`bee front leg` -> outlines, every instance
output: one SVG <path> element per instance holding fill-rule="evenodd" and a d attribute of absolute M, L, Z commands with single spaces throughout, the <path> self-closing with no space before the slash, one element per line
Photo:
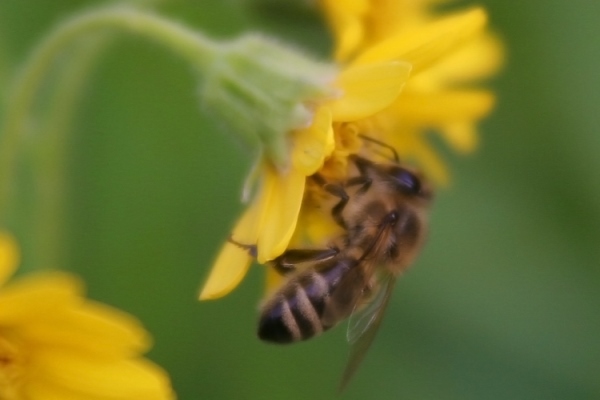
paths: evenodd
<path fill-rule="evenodd" d="M 374 164 L 369 160 L 355 154 L 350 156 L 350 160 L 354 163 L 360 175 L 348 179 L 345 183 L 344 187 L 360 186 L 356 193 L 358 194 L 362 194 L 368 191 L 372 183 L 372 179 L 369 174 L 369 169 L 373 168 Z"/>
<path fill-rule="evenodd" d="M 356 186 L 360 186 L 357 190 L 356 194 L 361 194 L 366 193 L 371 186 L 372 182 L 371 178 L 365 175 L 360 175 L 355 177 L 354 177 L 347 180 L 345 184 L 346 187 Z"/>
<path fill-rule="evenodd" d="M 299 264 L 308 263 L 319 263 L 330 259 L 338 254 L 339 250 L 334 247 L 326 249 L 288 249 L 278 257 L 268 262 L 269 265 L 282 275 L 286 275 L 292 272 L 294 272 Z"/>
<path fill-rule="evenodd" d="M 349 197 L 343 186 L 339 184 L 334 184 L 326 182 L 324 178 L 320 174 L 315 174 L 310 177 L 327 192 L 332 195 L 340 199 L 338 203 L 331 209 L 331 214 L 335 222 L 340 226 L 345 229 L 347 228 L 346 222 L 342 216 L 342 212 L 349 200 Z"/>

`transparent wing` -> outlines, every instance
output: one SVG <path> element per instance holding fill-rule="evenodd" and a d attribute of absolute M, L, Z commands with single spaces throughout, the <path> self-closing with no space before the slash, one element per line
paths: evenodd
<path fill-rule="evenodd" d="M 330 327 L 335 325 L 339 322 L 349 317 L 358 304 L 360 304 L 364 296 L 364 291 L 371 277 L 365 273 L 368 272 L 364 268 L 356 266 L 347 271 L 333 290 L 326 304 L 322 319 L 324 326 Z"/>
<path fill-rule="evenodd" d="M 350 355 L 341 379 L 339 387 L 340 393 L 352 378 L 366 354 L 375 337 L 390 299 L 396 279 L 392 274 L 387 273 L 382 276 L 378 286 L 375 288 L 376 292 L 364 307 L 356 310 L 350 317 L 347 335 L 348 340 L 351 344 Z"/>
<path fill-rule="evenodd" d="M 394 286 L 395 277 L 390 273 L 386 273 L 382 275 L 377 284 L 373 289 L 373 294 L 368 297 L 362 304 L 356 304 L 352 313 L 349 318 L 347 333 L 347 340 L 352 345 L 359 339 L 380 316 L 384 312 L 387 300 Z"/>

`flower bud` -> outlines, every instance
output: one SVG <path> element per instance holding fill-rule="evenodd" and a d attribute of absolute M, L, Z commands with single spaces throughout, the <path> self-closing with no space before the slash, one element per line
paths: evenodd
<path fill-rule="evenodd" d="M 280 169 L 287 169 L 289 160 L 288 141 L 288 133 L 293 130 L 310 126 L 314 113 L 312 105 L 320 99 L 333 96 L 328 85 L 335 77 L 335 70 L 332 65 L 316 62 L 299 52 L 260 35 L 248 35 L 232 42 L 223 44 L 221 54 L 217 56 L 206 74 L 201 93 L 202 100 L 211 113 L 227 124 L 236 135 L 241 137 L 252 146 L 258 146 L 269 161 Z"/>

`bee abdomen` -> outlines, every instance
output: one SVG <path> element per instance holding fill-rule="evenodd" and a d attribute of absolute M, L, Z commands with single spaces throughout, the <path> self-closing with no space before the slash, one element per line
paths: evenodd
<path fill-rule="evenodd" d="M 271 342 L 280 343 L 290 343 L 310 338 L 322 332 L 323 328 L 317 308 L 310 300 L 307 296 L 306 291 L 301 287 L 297 287 L 297 292 L 295 296 L 291 298 L 282 297 L 272 306 L 264 312 L 260 320 L 258 334 L 260 339 Z"/>
<path fill-rule="evenodd" d="M 337 261 L 318 271 L 308 271 L 291 280 L 268 301 L 263 309 L 259 323 L 258 335 L 261 340 L 283 344 L 309 339 L 327 330 L 330 326 L 323 326 L 322 319 L 326 300 L 329 295 L 341 277 L 351 266 L 342 259 Z"/>

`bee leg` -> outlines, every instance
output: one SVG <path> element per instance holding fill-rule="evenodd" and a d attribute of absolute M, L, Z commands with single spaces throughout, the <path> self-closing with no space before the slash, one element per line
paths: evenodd
<path fill-rule="evenodd" d="M 251 245 L 245 244 L 238 242 L 235 240 L 230 236 L 227 240 L 229 242 L 235 245 L 244 250 L 246 250 L 251 257 L 256 258 L 257 254 L 257 246 L 255 245 Z"/>
<path fill-rule="evenodd" d="M 340 199 L 338 203 L 332 208 L 331 213 L 333 218 L 335 222 L 343 228 L 346 229 L 347 227 L 345 220 L 343 219 L 342 212 L 344 208 L 349 200 L 349 197 L 342 185 L 329 183 L 319 174 L 316 174 L 311 177 L 318 184 L 326 191 L 330 194 Z"/>
<path fill-rule="evenodd" d="M 339 249 L 335 247 L 331 247 L 326 249 L 289 249 L 273 260 L 268 261 L 269 265 L 282 275 L 286 275 L 296 270 L 296 265 L 309 262 L 318 263 L 329 259 L 335 256 L 339 253 Z M 257 254 L 257 246 L 245 244 L 238 242 L 229 236 L 228 241 L 244 250 L 246 250 L 251 257 L 256 258 Z"/>
<path fill-rule="evenodd" d="M 345 182 L 345 186 L 347 187 L 356 186 L 360 186 L 356 193 L 358 194 L 362 194 L 367 192 L 370 187 L 372 183 L 372 179 L 369 177 L 365 175 L 360 175 L 349 179 Z"/>
<path fill-rule="evenodd" d="M 291 249 L 287 250 L 278 257 L 270 261 L 269 260 L 269 265 L 282 275 L 286 275 L 295 271 L 298 264 L 307 263 L 307 262 L 316 263 L 322 262 L 330 259 L 339 253 L 339 249 L 333 247 L 326 249 Z"/>
<path fill-rule="evenodd" d="M 371 161 L 356 154 L 353 154 L 349 156 L 349 158 L 354 164 L 358 170 L 360 174 L 359 176 L 368 176 L 368 171 L 370 168 L 374 168 L 375 164 Z"/>
<path fill-rule="evenodd" d="M 343 210 L 348 202 L 349 201 L 349 197 L 343 187 L 335 185 L 332 185 L 324 189 L 326 189 L 330 193 L 340 198 L 339 202 L 331 209 L 331 214 L 335 222 L 340 226 L 345 229 L 347 228 L 347 224 L 342 215 Z"/>

